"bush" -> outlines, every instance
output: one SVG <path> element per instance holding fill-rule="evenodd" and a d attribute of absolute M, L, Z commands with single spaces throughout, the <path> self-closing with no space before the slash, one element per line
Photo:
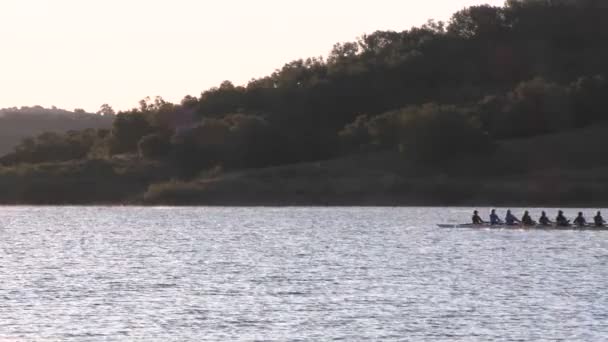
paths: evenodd
<path fill-rule="evenodd" d="M 448 106 L 443 107 L 427 104 L 414 113 L 406 113 L 403 118 L 403 133 L 401 137 L 400 150 L 407 158 L 427 163 L 439 163 L 465 156 L 482 156 L 492 151 L 495 147 L 493 141 L 486 132 L 482 130 L 481 125 L 476 119 L 466 113 L 459 111 L 454 107 Z"/>
<path fill-rule="evenodd" d="M 0 162 L 6 165 L 10 165 L 22 163 L 33 163 L 56 162 L 84 159 L 98 139 L 99 131 L 94 129 L 88 129 L 81 131 L 71 131 L 64 133 L 46 132 L 32 138 L 26 138 L 17 146 L 13 152 L 1 158 Z"/>
<path fill-rule="evenodd" d="M 536 78 L 519 84 L 510 92 L 505 95 L 495 96 L 488 96 L 479 102 L 477 108 L 481 120 L 488 131 L 497 138 L 504 139 L 526 137 L 557 132 L 583 126 L 603 119 L 603 101 L 605 90 L 605 84 L 599 76 L 594 78 L 582 78 L 570 85 L 561 85 L 547 81 L 542 78 Z"/>
<path fill-rule="evenodd" d="M 359 148 L 363 146 L 372 146 L 378 149 L 399 149 L 408 159 L 428 163 L 435 163 L 465 155 L 479 155 L 493 150 L 494 143 L 487 133 L 483 130 L 479 121 L 466 111 L 452 106 L 441 106 L 433 104 L 429 104 L 421 106 L 410 106 L 397 111 L 390 112 L 371 118 L 361 116 L 352 124 L 345 127 L 339 134 L 344 144 L 360 144 Z"/>
<path fill-rule="evenodd" d="M 151 127 L 144 116 L 138 113 L 121 113 L 116 116 L 111 131 L 110 143 L 111 153 L 116 154 L 132 152 L 136 152 L 138 147 L 138 143 L 141 138 L 151 132 Z"/>
<path fill-rule="evenodd" d="M 168 156 L 172 148 L 169 135 L 164 134 L 156 133 L 147 135 L 141 138 L 138 144 L 138 148 L 140 156 L 147 159 L 160 159 Z"/>

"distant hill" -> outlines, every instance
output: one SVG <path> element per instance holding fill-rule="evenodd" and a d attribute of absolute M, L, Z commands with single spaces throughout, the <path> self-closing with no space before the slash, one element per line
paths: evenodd
<path fill-rule="evenodd" d="M 10 152 L 23 138 L 34 136 L 47 131 L 54 132 L 63 132 L 71 130 L 80 130 L 88 128 L 110 128 L 114 117 L 100 115 L 86 112 L 81 110 L 71 111 L 55 108 L 45 108 L 38 106 L 30 107 L 10 108 L 0 109 L 0 156 Z"/>

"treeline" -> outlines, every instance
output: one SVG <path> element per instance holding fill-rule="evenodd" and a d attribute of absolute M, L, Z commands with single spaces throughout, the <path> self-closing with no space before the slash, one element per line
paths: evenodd
<path fill-rule="evenodd" d="M 13 152 L 0 160 L 5 165 L 136 155 L 174 165 L 178 176 L 191 177 L 206 169 L 219 165 L 227 169 L 253 168 L 332 158 L 357 151 L 396 149 L 413 161 L 433 164 L 466 155 L 481 156 L 492 154 L 496 140 L 531 136 L 582 127 L 606 119 L 608 84 L 602 75 L 608 75 L 608 8 L 603 1 L 510 0 L 502 7 L 474 6 L 455 13 L 448 23 L 429 21 L 426 25 L 401 32 L 379 31 L 362 37 L 355 41 L 336 44 L 327 58 L 309 58 L 290 62 L 267 77 L 251 80 L 246 86 L 236 86 L 227 81 L 202 93 L 199 97 L 187 96 L 177 105 L 159 98 L 143 100 L 138 108 L 117 114 L 109 130 L 88 130 L 58 134 L 45 134 L 23 141 Z"/>
<path fill-rule="evenodd" d="M 46 108 L 39 106 L 31 106 L 33 107 L 8 108 L 0 109 L 0 154 L 4 154 L 11 151 L 24 139 L 46 132 L 64 132 L 70 130 L 82 130 L 90 128 L 110 128 L 113 120 L 113 115 L 97 115 L 94 113 L 88 113 L 80 108 L 73 111 L 68 111 L 54 107 Z"/>
<path fill-rule="evenodd" d="M 374 116 L 362 115 L 340 132 L 341 141 L 348 150 L 374 150 L 398 147 L 408 156 L 418 160 L 436 162 L 466 154 L 482 155 L 491 151 L 495 140 L 536 136 L 584 127 L 590 124 L 608 120 L 608 83 L 601 75 L 592 77 L 582 77 L 570 84 L 561 85 L 538 78 L 518 84 L 513 90 L 503 94 L 487 96 L 473 104 L 451 105 L 439 105 L 432 103 L 419 106 L 409 106 L 402 109 Z"/>

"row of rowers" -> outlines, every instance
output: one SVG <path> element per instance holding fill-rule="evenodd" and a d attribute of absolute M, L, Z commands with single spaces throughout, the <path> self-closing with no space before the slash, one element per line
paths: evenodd
<path fill-rule="evenodd" d="M 570 220 L 565 217 L 563 211 L 559 210 L 556 218 L 554 222 L 549 219 L 543 210 L 541 216 L 539 219 L 538 223 L 532 219 L 528 211 L 525 211 L 521 220 L 511 213 L 511 210 L 507 210 L 504 222 L 503 222 L 496 213 L 496 210 L 492 210 L 490 216 L 490 220 L 489 224 L 494 225 L 537 225 L 537 224 L 549 226 L 549 225 L 566 226 L 576 225 L 577 226 L 584 226 L 589 225 L 582 212 L 579 212 L 577 216 L 571 224 Z M 607 222 L 602 217 L 601 213 L 598 211 L 593 220 L 593 225 L 601 227 Z M 472 223 L 478 225 L 489 223 L 482 220 L 477 211 L 474 211 L 474 214 L 472 218 Z"/>

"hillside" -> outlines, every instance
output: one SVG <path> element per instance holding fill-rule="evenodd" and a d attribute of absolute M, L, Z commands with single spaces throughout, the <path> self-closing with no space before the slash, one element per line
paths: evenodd
<path fill-rule="evenodd" d="M 458 10 L 447 23 L 433 21 L 401 32 L 377 31 L 348 42 L 336 43 L 327 57 L 299 59 L 287 63 L 270 74 L 239 86 L 227 81 L 196 96 L 186 96 L 178 103 L 167 102 L 161 97 L 143 99 L 138 108 L 105 117 L 56 110 L 60 117 L 7 114 L 0 126 L 7 146 L 22 136 L 42 131 L 94 128 L 61 134 L 44 133 L 27 140 L 1 159 L 0 181 L 8 188 L 1 200 L 7 203 L 97 203 L 198 204 L 371 204 L 460 204 L 483 203 L 558 205 L 608 203 L 604 134 L 607 127 L 608 89 L 608 8 L 593 0 L 567 1 L 508 0 L 503 7 L 480 5 Z"/>
<path fill-rule="evenodd" d="M 457 161 L 446 170 L 423 168 L 407 162 L 396 152 L 371 153 L 324 161 L 234 172 L 206 177 L 187 182 L 171 182 L 152 185 L 144 196 L 144 202 L 149 204 L 284 205 L 459 205 L 467 204 L 546 205 L 608 204 L 608 159 L 597 160 L 598 155 L 603 156 L 608 153 L 608 146 L 603 142 L 608 125 L 604 124 L 580 129 L 530 138 L 501 141 L 494 156 L 485 160 L 467 158 Z M 479 167 L 475 173 L 463 172 L 459 169 L 459 163 L 466 164 L 477 163 Z M 598 162 L 589 167 L 594 158 Z"/>
<path fill-rule="evenodd" d="M 606 155 L 608 146 L 602 143 L 607 124 L 599 124 L 580 129 L 528 138 L 499 141 L 496 151 L 485 158 L 469 156 L 454 160 L 440 168 L 420 165 L 407 160 L 401 153 L 388 151 L 361 153 L 329 160 L 253 169 L 223 171 L 219 168 L 213 168 L 190 180 L 167 180 L 173 178 L 176 170 L 171 164 L 147 161 L 137 157 L 53 163 L 26 164 L 15 167 L 0 167 L 0 204 L 100 204 L 197 205 L 471 205 L 608 206 L 608 160 L 594 157 Z"/>
<path fill-rule="evenodd" d="M 591 167 L 601 167 L 608 166 L 608 139 L 608 123 L 599 123 L 588 127 L 554 134 L 542 135 L 528 138 L 508 140 L 502 143 L 503 150 L 498 153 L 498 158 L 505 158 L 533 170 L 543 170 L 551 168 L 568 169 L 585 169 Z"/>
<path fill-rule="evenodd" d="M 89 128 L 110 128 L 113 120 L 113 117 L 81 112 L 78 113 L 59 109 L 49 109 L 41 107 L 23 107 L 18 109 L 16 108 L 0 109 L 0 156 L 5 154 L 11 152 L 14 147 L 25 138 L 30 137 L 46 132 L 64 132 L 72 130 L 81 130 Z"/>

